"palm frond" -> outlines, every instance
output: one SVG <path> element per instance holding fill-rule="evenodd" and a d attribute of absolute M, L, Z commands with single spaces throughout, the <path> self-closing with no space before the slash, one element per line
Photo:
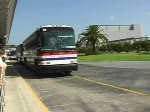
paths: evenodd
<path fill-rule="evenodd" d="M 106 34 L 102 34 L 101 32 L 103 32 L 103 29 L 99 29 L 101 28 L 97 25 L 92 25 L 88 26 L 81 34 L 79 34 L 82 38 L 81 37 L 80 42 L 82 42 L 86 41 L 92 43 L 93 48 L 93 52 L 95 52 L 95 45 L 96 43 L 100 44 L 100 40 L 104 41 L 102 42 L 107 42 L 108 40 L 106 36 Z"/>

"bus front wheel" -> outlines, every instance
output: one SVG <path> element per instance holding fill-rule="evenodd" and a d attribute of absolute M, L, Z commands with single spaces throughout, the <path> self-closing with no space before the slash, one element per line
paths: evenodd
<path fill-rule="evenodd" d="M 72 71 L 64 71 L 65 76 L 66 75 L 70 75 Z"/>

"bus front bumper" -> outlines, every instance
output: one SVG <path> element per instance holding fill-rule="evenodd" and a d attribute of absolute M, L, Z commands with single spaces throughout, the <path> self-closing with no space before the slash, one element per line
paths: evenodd
<path fill-rule="evenodd" d="M 59 72 L 72 71 L 77 71 L 78 69 L 78 64 L 61 64 L 57 65 L 38 65 L 37 68 L 39 73 L 46 73 Z"/>

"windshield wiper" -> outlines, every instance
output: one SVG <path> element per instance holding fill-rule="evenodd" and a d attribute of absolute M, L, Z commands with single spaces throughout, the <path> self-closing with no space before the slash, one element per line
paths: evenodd
<path fill-rule="evenodd" d="M 60 51 L 63 47 L 63 50 L 65 50 L 65 52 L 69 52 L 68 51 L 66 47 L 60 38 L 59 40 L 58 38 L 58 43 Z"/>
<path fill-rule="evenodd" d="M 61 44 L 62 45 L 64 50 L 66 51 L 64 52 L 68 52 L 68 50 L 65 45 Z M 61 46 L 61 48 L 62 48 L 62 47 Z"/>

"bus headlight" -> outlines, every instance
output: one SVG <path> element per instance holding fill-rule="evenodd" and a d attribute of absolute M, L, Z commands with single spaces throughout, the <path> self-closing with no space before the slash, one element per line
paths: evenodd
<path fill-rule="evenodd" d="M 40 62 L 37 64 L 42 65 L 50 65 L 50 62 Z"/>
<path fill-rule="evenodd" d="M 70 63 L 77 63 L 77 60 L 71 60 Z"/>

